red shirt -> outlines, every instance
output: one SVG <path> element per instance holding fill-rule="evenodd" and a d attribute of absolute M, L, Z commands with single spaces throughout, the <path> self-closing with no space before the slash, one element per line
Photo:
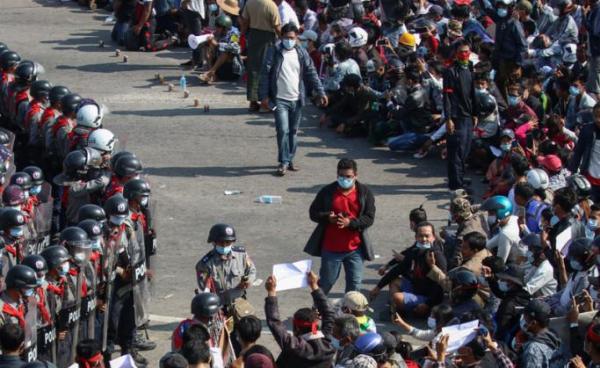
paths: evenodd
<path fill-rule="evenodd" d="M 337 225 L 329 223 L 326 228 L 323 243 L 323 249 L 330 252 L 335 252 L 339 253 L 355 251 L 360 245 L 361 241 L 359 232 L 348 228 L 344 228 L 340 229 Z M 332 206 L 331 210 L 336 214 L 343 213 L 352 219 L 358 218 L 360 211 L 360 203 L 358 199 L 358 194 L 355 187 L 349 194 L 344 194 L 339 187 L 333 195 Z"/>

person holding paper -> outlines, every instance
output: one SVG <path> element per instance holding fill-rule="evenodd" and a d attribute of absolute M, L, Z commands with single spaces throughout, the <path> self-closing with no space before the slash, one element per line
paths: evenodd
<path fill-rule="evenodd" d="M 307 276 L 312 297 L 319 314 L 311 308 L 301 308 L 294 313 L 293 320 L 293 335 L 288 332 L 280 317 L 276 288 L 277 282 L 274 276 L 269 276 L 266 281 L 267 298 L 265 300 L 265 313 L 267 324 L 272 334 L 282 351 L 276 361 L 277 367 L 294 368 L 330 368 L 336 351 L 332 343 L 332 335 L 335 315 L 318 283 L 318 277 L 311 271 Z M 322 321 L 321 330 L 318 329 L 319 315 Z"/>
<path fill-rule="evenodd" d="M 577 203 L 577 197 L 575 191 L 571 188 L 566 187 L 558 190 L 554 193 L 554 197 L 552 205 L 552 210 L 555 217 L 550 221 L 552 228 L 547 232 L 542 232 L 542 240 L 548 242 L 551 247 L 552 251 L 557 250 L 561 251 L 564 246 L 566 246 L 565 242 L 557 242 L 557 239 L 562 239 L 561 234 L 564 236 L 563 232 L 570 227 L 571 236 L 567 239 L 575 239 L 581 237 L 585 237 L 585 227 L 573 215 L 572 211 Z M 556 267 L 558 260 L 551 254 L 550 262 Z"/>
<path fill-rule="evenodd" d="M 357 163 L 353 160 L 345 158 L 339 161 L 337 167 L 337 181 L 328 185 L 321 189 L 311 205 L 309 212 L 311 220 L 318 224 L 307 243 L 304 251 L 313 256 L 321 257 L 320 279 L 320 286 L 327 295 L 338 279 L 343 264 L 346 277 L 346 283 L 345 292 L 359 290 L 362 279 L 363 267 L 363 260 L 370 261 L 374 259 L 374 251 L 368 236 L 368 228 L 373 224 L 376 210 L 374 197 L 368 187 L 357 180 Z"/>

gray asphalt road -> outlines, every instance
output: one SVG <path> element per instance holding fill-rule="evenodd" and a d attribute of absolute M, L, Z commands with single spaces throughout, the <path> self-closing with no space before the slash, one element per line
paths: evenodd
<path fill-rule="evenodd" d="M 189 314 L 189 303 L 195 287 L 194 265 L 209 249 L 206 242 L 207 233 L 213 223 L 226 222 L 235 226 L 240 244 L 245 245 L 257 266 L 259 278 L 266 279 L 274 264 L 308 258 L 301 250 L 315 225 L 308 219 L 308 208 L 319 187 L 335 180 L 336 161 L 343 156 L 358 160 L 360 180 L 370 186 L 376 196 L 377 215 L 371 234 L 379 259 L 365 266 L 364 289 L 370 289 L 377 281 L 376 268 L 391 256 L 391 250 L 405 248 L 412 237 L 408 227 L 408 211 L 423 203 L 434 223 L 441 225 L 447 220 L 447 195 L 444 163 L 433 157 L 422 160 L 372 147 L 363 139 L 347 139 L 318 127 L 317 110 L 308 109 L 302 123 L 301 140 L 297 162 L 302 171 L 281 178 L 275 177 L 276 152 L 275 133 L 272 115 L 247 115 L 244 86 L 222 83 L 210 87 L 200 86 L 195 77 L 187 75 L 192 97 L 184 99 L 181 93 L 170 93 L 153 79 L 159 72 L 175 85 L 182 73 L 178 65 L 190 55 L 187 49 L 179 49 L 152 54 L 128 52 L 128 64 L 114 56 L 114 47 L 110 41 L 111 26 L 103 24 L 106 13 L 102 11 L 93 13 L 69 3 L 41 0 L 0 0 L 0 39 L 26 58 L 40 62 L 47 70 L 43 78 L 68 87 L 86 97 L 91 97 L 108 106 L 110 113 L 104 120 L 105 126 L 118 134 L 121 146 L 135 152 L 142 160 L 158 204 L 158 228 L 160 251 L 158 256 L 152 313 L 159 316 L 183 318 Z M 170 333 L 174 326 L 170 318 L 159 318 L 152 323 L 151 335 L 161 344 L 158 350 L 147 354 L 154 362 L 168 349 Z M 290 316 L 299 306 L 309 306 L 307 290 L 294 290 L 281 293 L 281 306 L 284 316 Z M 283 203 L 279 205 L 261 205 L 253 201 L 261 194 L 282 195 Z M 262 315 L 264 290 L 262 286 L 250 290 L 250 300 Z M 386 295 L 381 295 L 374 305 L 376 320 L 384 309 Z M 211 106 L 209 114 L 192 107 L 194 97 Z M 331 297 L 340 297 L 343 292 L 343 282 L 338 282 Z M 226 189 L 242 190 L 241 196 L 223 196 Z M 266 334 L 261 341 L 274 348 L 272 339 Z M 98 47 L 101 39 L 107 45 L 103 48 Z"/>

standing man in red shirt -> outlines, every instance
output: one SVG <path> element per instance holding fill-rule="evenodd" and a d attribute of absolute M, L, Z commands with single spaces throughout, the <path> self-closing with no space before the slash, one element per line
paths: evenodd
<path fill-rule="evenodd" d="M 369 239 L 367 229 L 374 223 L 375 211 L 374 197 L 368 187 L 357 181 L 357 163 L 353 160 L 344 158 L 339 161 L 337 167 L 337 181 L 322 188 L 311 205 L 309 212 L 311 220 L 318 223 L 304 250 L 308 254 L 321 257 L 320 286 L 324 293 L 328 294 L 338 278 L 343 264 L 346 277 L 346 283 L 345 292 L 358 290 L 362 280 L 363 260 L 370 261 L 374 259 L 374 251 Z"/>

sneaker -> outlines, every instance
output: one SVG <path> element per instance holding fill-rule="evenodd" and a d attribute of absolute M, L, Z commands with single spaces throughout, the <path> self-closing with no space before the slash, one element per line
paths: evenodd
<path fill-rule="evenodd" d="M 287 166 L 283 164 L 280 164 L 277 170 L 277 175 L 280 176 L 284 176 L 286 174 L 287 170 Z"/>
<path fill-rule="evenodd" d="M 258 112 L 260 108 L 260 104 L 259 106 L 258 102 L 250 102 L 249 109 L 248 107 L 248 112 Z"/>
<path fill-rule="evenodd" d="M 133 344 L 134 348 L 140 351 L 145 351 L 154 350 L 157 346 L 155 342 L 146 339 L 141 333 L 137 333 L 134 338 Z"/>

